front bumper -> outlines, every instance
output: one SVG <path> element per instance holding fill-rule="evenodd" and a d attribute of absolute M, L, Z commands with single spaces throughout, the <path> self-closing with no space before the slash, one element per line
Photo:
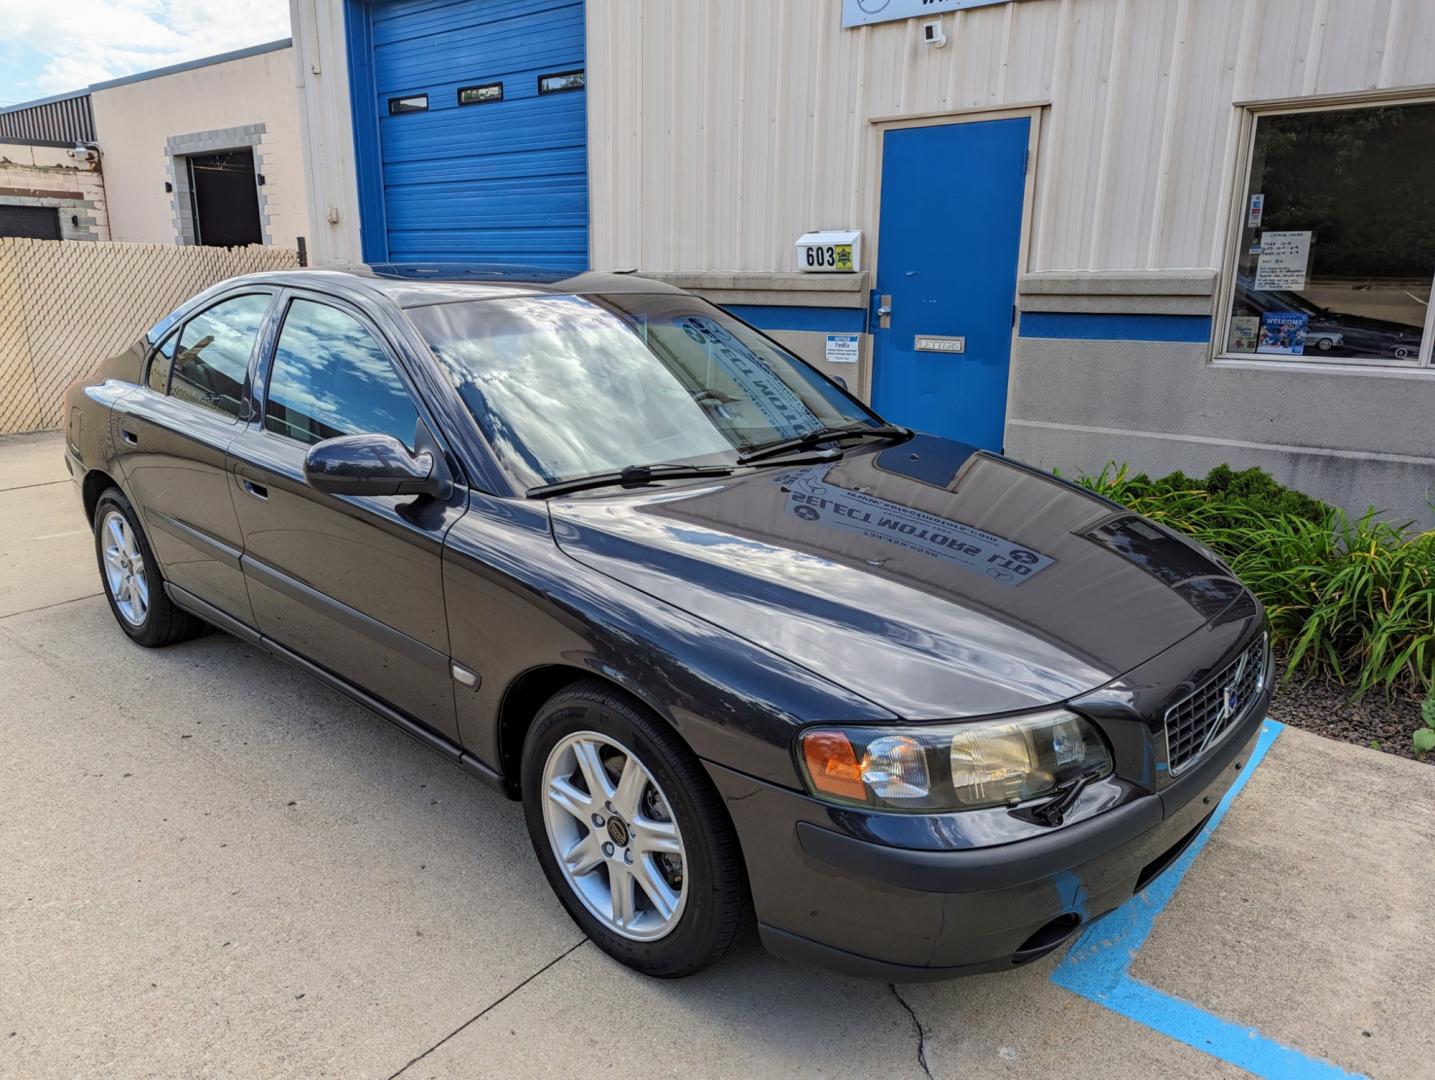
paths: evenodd
<path fill-rule="evenodd" d="M 929 980 L 1010 968 L 1051 952 L 1084 926 L 1116 908 L 1165 870 L 1194 838 L 1249 759 L 1270 699 L 1268 690 L 1253 702 L 1239 724 L 1189 772 L 1153 793 L 1139 793 L 1094 816 L 1015 842 L 953 850 L 896 847 L 853 836 L 828 804 L 711 764 L 707 766 L 725 801 L 741 838 L 763 943 L 774 953 L 843 972 L 895 981 Z"/>

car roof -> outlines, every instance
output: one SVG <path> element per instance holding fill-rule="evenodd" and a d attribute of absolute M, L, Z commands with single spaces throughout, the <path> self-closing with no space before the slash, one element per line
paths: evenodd
<path fill-rule="evenodd" d="M 681 289 L 635 275 L 633 271 L 571 271 L 507 265 L 448 263 L 416 263 L 412 264 L 379 264 L 339 268 L 317 268 L 250 274 L 234 280 L 321 288 L 328 287 L 357 289 L 386 296 L 393 303 L 404 308 L 459 301 L 493 299 L 513 296 L 640 293 L 681 293 Z"/>

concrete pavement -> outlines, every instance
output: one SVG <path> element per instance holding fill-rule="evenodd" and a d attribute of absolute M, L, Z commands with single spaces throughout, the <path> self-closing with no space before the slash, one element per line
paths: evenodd
<path fill-rule="evenodd" d="M 555 900 L 530 853 L 519 810 L 363 709 L 262 653 L 218 633 L 158 652 L 133 647 L 114 625 L 99 590 L 92 545 L 62 463 L 56 435 L 0 440 L 0 1076 L 945 1076 L 1182 1077 L 1240 1075 L 1237 1068 L 1050 981 L 1060 956 L 1006 974 L 922 987 L 851 981 L 774 960 L 749 941 L 718 967 L 689 980 L 662 983 L 627 973 L 585 942 Z M 1130 967 L 1133 976 L 1343 1070 L 1381 1076 L 1435 1076 L 1435 1036 L 1428 1022 L 1435 780 L 1427 766 L 1285 730 L 1180 883 Z"/>

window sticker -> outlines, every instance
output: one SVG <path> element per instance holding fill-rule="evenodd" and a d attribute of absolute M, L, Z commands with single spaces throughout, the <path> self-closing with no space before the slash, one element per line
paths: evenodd
<path fill-rule="evenodd" d="M 1247 221 L 1247 228 L 1256 229 L 1260 227 L 1263 215 L 1264 193 L 1252 193 L 1250 199 Z"/>
<path fill-rule="evenodd" d="M 1265 231 L 1261 235 L 1254 287 L 1258 291 L 1297 291 L 1305 289 L 1312 231 Z"/>
<path fill-rule="evenodd" d="M 1255 316 L 1236 316 L 1231 319 L 1230 327 L 1229 350 L 1233 352 L 1241 352 L 1252 353 L 1256 351 L 1260 332 L 1260 318 Z"/>
<path fill-rule="evenodd" d="M 1308 329 L 1309 315 L 1304 313 L 1282 312 L 1266 312 L 1261 317 L 1261 328 L 1257 352 L 1261 354 L 1303 356 Z"/>

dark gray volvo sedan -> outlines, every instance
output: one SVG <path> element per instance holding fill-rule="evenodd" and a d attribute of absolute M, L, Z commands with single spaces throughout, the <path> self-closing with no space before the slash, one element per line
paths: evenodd
<path fill-rule="evenodd" d="M 121 631 L 144 647 L 176 643 L 214 625 L 335 686 L 523 805 L 535 851 L 559 899 L 586 934 L 617 960 L 654 976 L 687 975 L 719 959 L 750 919 L 775 953 L 893 980 L 1005 969 L 1043 955 L 1150 883 L 1197 833 L 1242 765 L 1268 703 L 1271 663 L 1260 605 L 1206 549 L 1069 483 L 995 455 L 891 425 L 772 340 L 692 294 L 627 275 L 550 276 L 473 268 L 383 267 L 350 272 L 299 271 L 232 279 L 195 297 L 67 393 L 67 462 L 94 530 L 101 579 Z"/>

